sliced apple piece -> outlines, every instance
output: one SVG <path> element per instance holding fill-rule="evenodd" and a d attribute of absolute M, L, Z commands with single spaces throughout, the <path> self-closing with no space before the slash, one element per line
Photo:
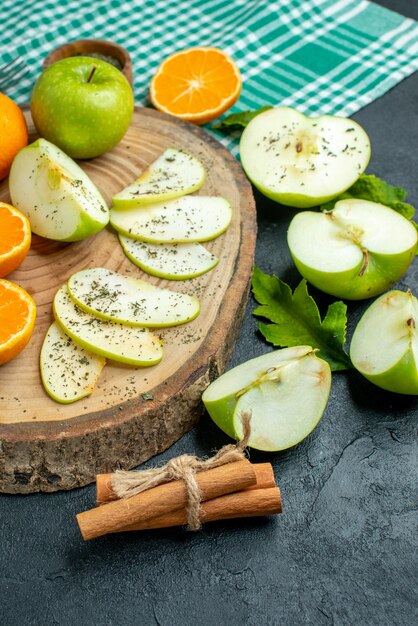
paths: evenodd
<path fill-rule="evenodd" d="M 112 198 L 113 204 L 119 208 L 131 208 L 159 201 L 164 201 L 191 193 L 201 188 L 205 179 L 205 171 L 201 162 L 193 156 L 181 150 L 169 148 L 154 162 L 145 170 L 137 180 Z"/>
<path fill-rule="evenodd" d="M 381 296 L 365 311 L 354 332 L 350 348 L 350 356 L 355 367 L 363 376 L 376 385 L 384 389 L 397 393 L 412 395 L 418 395 L 418 300 L 412 293 L 393 290 Z"/>
<path fill-rule="evenodd" d="M 103 268 L 94 268 L 80 271 L 70 277 L 67 286 L 70 297 L 80 308 L 89 313 L 100 318 L 134 326 L 157 327 L 165 327 L 181 325 L 194 319 L 199 314 L 200 308 L 199 301 L 196 297 L 156 287 L 140 279 L 124 276 L 116 272 Z"/>
<path fill-rule="evenodd" d="M 56 401 L 65 404 L 74 402 L 92 393 L 102 370 L 106 362 L 105 358 L 92 353 L 82 347 L 65 334 L 57 322 L 54 322 L 47 331 L 41 350 L 40 359 L 40 367 L 42 382 L 47 393 Z"/>
<path fill-rule="evenodd" d="M 180 280 L 189 279 L 204 274 L 217 265 L 218 259 L 198 243 L 153 244 L 133 239 L 119 233 L 119 239 L 126 256 L 136 265 L 149 274 L 171 280 Z"/>
<path fill-rule="evenodd" d="M 334 209 L 329 212 L 300 212 L 291 221 L 288 232 L 288 244 L 294 261 L 299 271 L 312 285 L 325 292 L 339 298 L 354 300 L 372 297 L 385 291 L 405 273 L 414 257 L 417 246 L 417 231 L 411 222 L 395 211 L 380 204 L 358 199 L 348 199 L 337 202 Z"/>
<path fill-rule="evenodd" d="M 227 230 L 232 218 L 232 209 L 229 203 L 222 197 L 186 196 L 177 199 L 129 210 L 123 210 L 111 209 L 110 218 L 111 224 L 116 230 L 129 237 L 151 243 L 182 243 L 201 242 L 211 240 L 217 237 Z"/>
<path fill-rule="evenodd" d="M 58 290 L 53 302 L 54 314 L 57 321 L 67 335 L 87 350 L 118 362 L 129 364 L 137 367 L 154 365 L 162 359 L 162 348 L 160 340 L 149 332 L 147 328 L 125 325 L 115 322 L 100 319 L 89 314 L 78 307 L 69 296 L 66 285 Z"/>
<path fill-rule="evenodd" d="M 225 433 L 234 438 L 239 439 L 243 436 L 242 416 L 245 412 L 251 415 L 251 433 L 248 445 L 259 450 L 274 451 L 288 448 L 300 442 L 312 431 L 319 421 L 326 407 L 331 383 L 331 375 L 328 363 L 317 357 L 314 350 L 309 346 L 297 346 L 289 348 L 277 350 L 248 361 L 228 371 L 212 383 L 203 394 L 202 399 L 209 414 L 213 420 Z"/>
<path fill-rule="evenodd" d="M 324 203 L 351 187 L 366 168 L 370 158 L 370 143 L 367 134 L 355 121 L 345 118 L 325 115 L 320 117 L 310 118 L 289 107 L 278 107 L 264 112 L 252 119 L 243 132 L 240 143 L 240 157 L 245 172 L 254 185 L 265 195 L 282 204 L 300 208 L 307 208 Z"/>
<path fill-rule="evenodd" d="M 83 170 L 69 157 L 56 146 L 41 138 L 19 152 L 13 162 L 9 178 L 9 187 L 13 205 L 25 214 L 30 221 L 32 232 L 49 239 L 68 242 L 81 240 L 102 230 L 109 221 L 109 211 L 105 201 L 96 187 Z"/>

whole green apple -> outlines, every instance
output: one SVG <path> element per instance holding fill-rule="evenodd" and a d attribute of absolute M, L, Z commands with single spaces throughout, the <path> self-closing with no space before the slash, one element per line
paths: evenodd
<path fill-rule="evenodd" d="M 418 300 L 412 293 L 393 290 L 381 296 L 365 311 L 354 332 L 350 348 L 350 356 L 354 366 L 369 381 L 382 388 L 393 392 L 411 395 L 418 395 Z"/>
<path fill-rule="evenodd" d="M 121 72 L 106 62 L 86 57 L 70 57 L 54 63 L 43 72 L 35 85 L 31 101 L 31 111 L 33 120 L 40 135 L 56 145 L 73 158 L 87 159 L 101 155 L 116 145 L 127 131 L 133 114 L 134 104 L 132 90 L 127 80 Z"/>
<path fill-rule="evenodd" d="M 334 209 L 328 212 L 303 211 L 295 215 L 290 224 L 287 238 L 290 251 L 297 268 L 304 278 L 320 290 L 339 298 L 351 300 L 358 300 L 372 297 L 383 292 L 399 279 L 407 270 L 414 257 L 418 243 L 417 230 L 411 222 L 392 209 L 377 203 L 356 199 L 347 199 L 337 202 Z"/>

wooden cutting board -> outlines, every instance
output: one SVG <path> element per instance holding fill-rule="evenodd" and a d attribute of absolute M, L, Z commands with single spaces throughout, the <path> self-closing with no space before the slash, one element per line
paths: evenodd
<path fill-rule="evenodd" d="M 199 195 L 224 195 L 233 206 L 233 221 L 227 233 L 204 245 L 220 259 L 218 267 L 201 277 L 184 281 L 167 281 L 146 275 L 126 258 L 111 227 L 81 242 L 62 244 L 34 236 L 30 252 L 21 267 L 7 277 L 30 292 L 38 305 L 36 327 L 30 343 L 18 357 L 0 368 L 0 492 L 23 493 L 75 488 L 93 481 L 96 473 L 121 468 L 132 468 L 167 448 L 193 427 L 202 411 L 201 393 L 224 369 L 237 337 L 247 301 L 256 240 L 256 217 L 252 190 L 239 164 L 228 151 L 200 128 L 150 109 L 136 109 L 131 127 L 120 144 L 102 157 L 80 163 L 109 202 L 112 196 L 136 178 L 142 170 L 168 147 L 183 148 L 199 158 L 205 166 L 207 177 Z M 195 321 L 180 327 L 158 331 L 164 341 L 164 356 L 160 364 L 147 368 L 132 368 L 108 362 L 95 390 L 89 397 L 69 405 L 58 404 L 44 392 L 39 373 L 39 354 L 45 333 L 53 319 L 51 303 L 58 288 L 75 272 L 88 267 L 106 267 L 124 274 L 145 278 L 154 284 L 200 297 L 201 313 Z M 0 184 L 0 200 L 10 202 L 7 180 Z M 29 115 L 26 111 L 31 142 L 37 137 Z"/>

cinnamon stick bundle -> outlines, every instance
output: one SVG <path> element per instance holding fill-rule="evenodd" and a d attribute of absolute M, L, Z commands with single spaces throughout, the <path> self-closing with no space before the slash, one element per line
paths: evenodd
<path fill-rule="evenodd" d="M 112 486 L 112 479 L 115 474 L 109 473 L 104 474 L 100 474 L 96 476 L 96 501 L 98 506 L 119 499 Z M 246 487 L 245 490 L 251 490 L 272 488 L 275 487 L 275 481 L 273 469 L 271 463 L 261 463 L 252 465 L 256 475 L 256 484 Z"/>
<path fill-rule="evenodd" d="M 236 518 L 263 516 L 282 513 L 282 506 L 280 489 L 276 487 L 256 489 L 248 488 L 242 491 L 212 499 L 202 503 L 201 507 L 200 518 L 203 523 Z M 179 526 L 187 523 L 187 509 L 182 509 L 121 528 L 117 532 L 146 530 Z"/>
<path fill-rule="evenodd" d="M 187 492 L 184 480 L 175 480 L 142 492 L 127 499 L 117 500 L 100 507 L 78 514 L 77 519 L 82 536 L 86 540 L 118 531 L 122 528 L 134 524 L 139 524 L 156 517 L 182 509 L 186 509 L 188 503 Z M 254 468 L 248 460 L 242 460 L 197 473 L 195 478 L 199 488 L 202 502 L 227 494 L 235 492 L 256 484 L 257 480 Z"/>

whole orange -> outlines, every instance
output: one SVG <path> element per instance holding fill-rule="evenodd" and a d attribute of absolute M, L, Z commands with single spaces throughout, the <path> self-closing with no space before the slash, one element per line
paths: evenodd
<path fill-rule="evenodd" d="M 26 122 L 23 113 L 17 104 L 4 94 L 0 93 L 0 180 L 4 179 L 8 174 L 13 160 L 18 151 L 28 144 L 28 136 Z"/>

